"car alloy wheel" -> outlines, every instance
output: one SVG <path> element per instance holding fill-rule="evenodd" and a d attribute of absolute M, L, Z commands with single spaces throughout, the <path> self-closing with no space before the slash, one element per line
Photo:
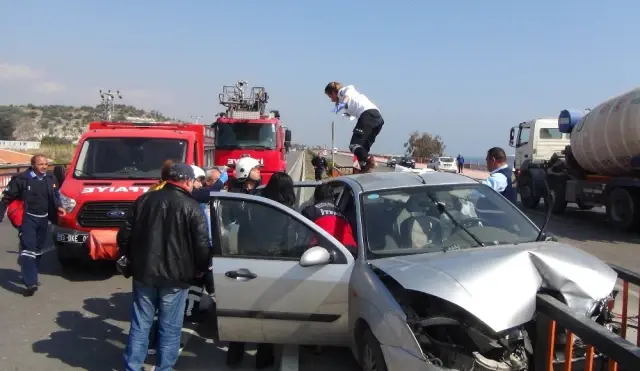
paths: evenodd
<path fill-rule="evenodd" d="M 375 359 L 373 352 L 373 351 L 369 345 L 365 344 L 363 351 L 363 371 L 379 371 L 376 364 Z"/>

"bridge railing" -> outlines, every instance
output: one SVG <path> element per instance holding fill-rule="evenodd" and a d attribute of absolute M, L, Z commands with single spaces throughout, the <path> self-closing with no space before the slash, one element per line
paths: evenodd
<path fill-rule="evenodd" d="M 618 278 L 623 282 L 622 305 L 620 319 L 620 331 L 619 335 L 583 316 L 577 316 L 563 303 L 551 296 L 542 294 L 538 295 L 537 304 L 537 335 L 535 351 L 535 371 L 568 371 L 577 370 L 593 371 L 597 370 L 620 371 L 631 371 L 640 370 L 640 331 L 635 340 L 635 344 L 626 339 L 629 317 L 639 318 L 637 313 L 633 316 L 629 316 L 629 285 L 640 286 L 640 274 L 636 273 L 615 265 L 610 265 L 618 274 Z M 564 352 L 557 352 L 556 343 L 558 334 L 564 338 Z M 583 354 L 576 354 L 576 345 L 581 343 L 587 346 Z M 574 362 L 565 363 L 568 358 Z M 557 333 L 556 329 L 565 329 Z M 616 310 L 615 306 L 609 309 Z"/>
<path fill-rule="evenodd" d="M 0 165 L 0 186 L 2 189 L 7 186 L 11 178 L 18 173 L 26 171 L 30 166 L 30 164 L 20 164 L 16 165 Z M 50 173 L 56 166 L 60 165 L 66 168 L 69 164 L 50 164 L 48 170 Z"/>

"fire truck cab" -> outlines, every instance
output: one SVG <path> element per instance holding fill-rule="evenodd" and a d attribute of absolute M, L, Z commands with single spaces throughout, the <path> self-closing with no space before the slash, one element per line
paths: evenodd
<path fill-rule="evenodd" d="M 263 183 L 267 183 L 273 173 L 287 170 L 286 156 L 291 144 L 291 131 L 285 128 L 280 119 L 280 113 L 276 110 L 267 111 L 266 106 L 269 96 L 264 87 L 253 87 L 248 95 L 245 92 L 247 85 L 246 81 L 241 80 L 237 82 L 235 86 L 224 86 L 223 91 L 219 96 L 219 103 L 226 107 L 225 111 L 218 114 L 216 120 L 211 126 L 215 131 L 215 152 L 214 161 L 216 166 L 228 166 L 230 170 L 229 176 L 233 176 L 233 167 L 240 158 L 249 156 L 260 161 L 262 165 L 261 173 Z"/>
<path fill-rule="evenodd" d="M 117 257 L 116 234 L 130 212 L 130 208 L 137 197 L 159 181 L 162 163 L 167 159 L 202 166 L 213 160 L 213 144 L 212 131 L 203 124 L 170 123 L 93 122 L 86 133 L 81 136 L 71 163 L 66 171 L 59 168 L 54 172 L 62 177 L 60 191 L 62 204 L 68 215 L 59 218 L 58 225 L 54 226 L 53 240 L 61 264 L 65 266 L 78 260 L 112 260 Z"/>

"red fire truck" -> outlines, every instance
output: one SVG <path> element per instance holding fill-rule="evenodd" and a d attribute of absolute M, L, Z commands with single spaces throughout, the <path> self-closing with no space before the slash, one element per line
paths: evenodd
<path fill-rule="evenodd" d="M 280 115 L 277 110 L 267 111 L 266 106 L 269 96 L 264 87 L 253 87 L 247 97 L 246 92 L 247 82 L 242 80 L 237 82 L 235 86 L 224 86 L 223 91 L 219 96 L 219 103 L 225 107 L 227 111 L 219 113 L 216 120 L 212 125 L 215 131 L 215 166 L 228 166 L 232 169 L 236 162 L 243 157 L 249 156 L 258 160 L 262 163 L 262 182 L 267 183 L 274 172 L 287 170 L 286 155 L 291 144 L 291 131 L 285 128 L 280 119 Z M 233 175 L 231 169 L 229 176 Z"/>
<path fill-rule="evenodd" d="M 134 200 L 159 181 L 162 163 L 168 159 L 203 166 L 213 161 L 213 130 L 204 124 L 169 123 L 93 122 L 89 126 L 89 130 L 80 138 L 73 160 L 65 173 L 60 167 L 53 171 L 61 178 L 61 201 L 68 214 L 59 218 L 58 225 L 54 226 L 54 244 L 63 267 L 81 259 L 112 260 L 117 256 L 115 237 L 118 229 L 123 223 Z"/>

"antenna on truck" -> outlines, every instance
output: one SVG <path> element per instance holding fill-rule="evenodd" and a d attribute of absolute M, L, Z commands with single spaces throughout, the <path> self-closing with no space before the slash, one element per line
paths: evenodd
<path fill-rule="evenodd" d="M 104 119 L 111 123 L 113 115 L 115 111 L 115 99 L 122 99 L 122 96 L 119 90 L 116 90 L 114 94 L 110 89 L 105 92 L 100 88 L 99 92 L 101 99 L 101 104 L 104 111 Z"/>
<path fill-rule="evenodd" d="M 266 107 L 269 97 L 268 93 L 264 87 L 252 87 L 248 97 L 246 91 L 248 84 L 246 80 L 240 80 L 233 86 L 223 86 L 223 92 L 219 94 L 219 100 L 220 104 L 226 107 L 226 111 L 219 116 L 226 116 L 230 118 L 241 119 L 258 119 L 264 116 L 276 116 L 272 113 L 266 114 Z"/>

